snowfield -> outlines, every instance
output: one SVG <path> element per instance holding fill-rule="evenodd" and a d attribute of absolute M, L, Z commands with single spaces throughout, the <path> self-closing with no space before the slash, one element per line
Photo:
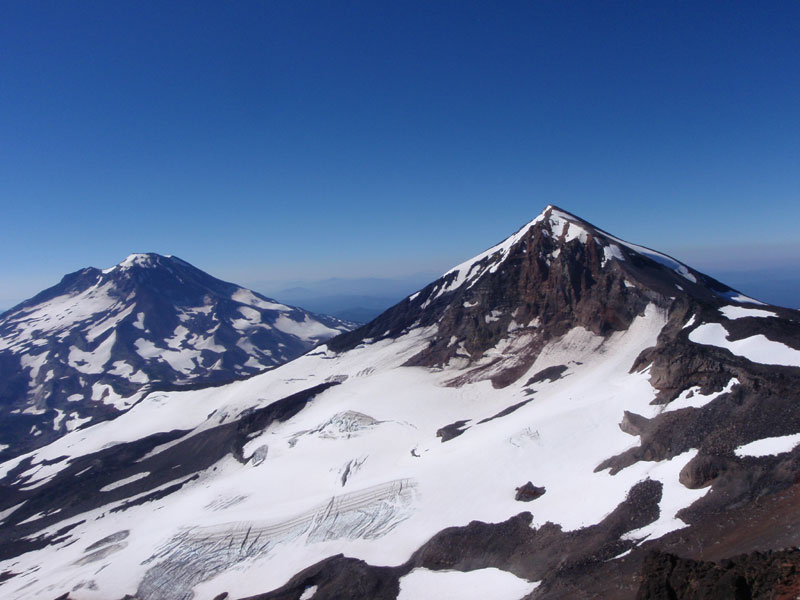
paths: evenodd
<path fill-rule="evenodd" d="M 773 456 L 792 451 L 800 442 L 800 434 L 792 434 L 792 435 L 764 438 L 736 448 L 735 452 L 737 456 L 744 457 L 748 456 L 752 457 Z"/>
<path fill-rule="evenodd" d="M 532 592 L 537 586 L 537 582 L 528 582 L 509 573 L 493 568 L 480 569 L 468 572 L 448 571 L 431 571 L 419 568 L 414 570 L 400 580 L 400 593 L 397 600 L 483 600 L 487 598 L 498 600 L 515 600 Z"/>
<path fill-rule="evenodd" d="M 695 343 L 720 347 L 728 350 L 734 354 L 745 358 L 753 362 L 771 365 L 800 366 L 800 351 L 790 347 L 782 343 L 773 341 L 761 334 L 734 341 L 728 340 L 728 333 L 724 326 L 718 323 L 705 323 L 690 332 L 689 339 Z"/>
<path fill-rule="evenodd" d="M 112 513 L 119 502 L 69 520 L 78 524 L 60 544 L 15 558 L 1 567 L 21 574 L 3 585 L 12 594 L 51 599 L 54 591 L 72 589 L 75 599 L 102 599 L 137 593 L 144 600 L 214 596 L 226 590 L 236 598 L 281 586 L 291 574 L 340 551 L 373 564 L 398 565 L 438 530 L 476 520 L 500 523 L 524 509 L 514 498 L 514 489 L 529 479 L 548 491 L 536 501 L 534 527 L 551 520 L 569 531 L 597 523 L 618 506 L 633 485 L 649 477 L 664 484 L 660 519 L 632 537 L 654 538 L 684 525 L 674 514 L 708 491 L 683 488 L 677 474 L 694 454 L 690 452 L 663 463 L 640 462 L 614 475 L 594 471 L 600 461 L 636 445 L 638 439 L 621 431 L 618 425 L 626 410 L 653 417 L 661 408 L 650 404 L 655 396 L 646 372 L 627 372 L 641 349 L 653 345 L 666 317 L 653 306 L 627 330 L 605 339 L 577 330 L 547 346 L 530 370 L 531 375 L 550 365 L 566 364 L 563 378 L 535 384 L 533 400 L 507 416 L 481 422 L 526 399 L 523 376 L 518 383 L 498 391 L 486 380 L 457 388 L 444 385 L 459 369 L 433 370 L 400 366 L 433 331 L 417 328 L 394 342 L 388 340 L 365 345 L 338 356 L 322 348 L 271 372 L 221 388 L 152 394 L 120 418 L 71 433 L 35 453 L 26 486 L 41 485 L 76 457 L 160 431 L 187 430 L 183 440 L 239 414 L 325 381 L 344 381 L 322 393 L 293 418 L 271 426 L 246 444 L 244 465 L 229 456 L 166 498 Z M 466 582 L 472 576 L 420 573 L 404 577 L 404 595 L 432 577 L 445 595 L 453 581 Z M 88 560 L 87 545 L 127 531 L 125 539 Z M 464 434 L 443 443 L 436 430 L 461 419 L 468 423 Z M 530 585 L 484 572 L 482 582 L 502 580 L 509 591 L 529 589 Z M 144 473 L 107 487 L 114 490 L 148 475 Z M 4 473 L 25 458 L 20 457 L 1 466 Z M 587 489 L 592 489 L 593 502 L 583 501 Z M 174 442 L 155 449 L 153 455 L 167 450 Z"/>

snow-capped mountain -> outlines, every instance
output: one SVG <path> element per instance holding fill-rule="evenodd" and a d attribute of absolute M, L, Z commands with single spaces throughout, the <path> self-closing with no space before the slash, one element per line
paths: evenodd
<path fill-rule="evenodd" d="M 117 266 L 102 270 L 90 267 L 65 276 L 61 282 L 0 316 L 0 449 L 0 456 L 13 456 L 37 447 L 88 423 L 113 417 L 130 408 L 150 390 L 178 386 L 220 384 L 272 368 L 299 356 L 320 342 L 354 326 L 350 323 L 286 306 L 236 285 L 218 280 L 178 258 L 151 254 L 132 254 Z"/>
<path fill-rule="evenodd" d="M 65 436 L 38 450 L 0 464 L 0 592 L 8 598 L 269 599 L 572 598 L 779 597 L 800 590 L 797 505 L 800 498 L 800 313 L 759 303 L 665 255 L 623 241 L 555 207 L 551 207 L 505 241 L 452 270 L 362 328 L 340 336 L 282 367 L 217 388 L 151 393 L 123 415 Z"/>

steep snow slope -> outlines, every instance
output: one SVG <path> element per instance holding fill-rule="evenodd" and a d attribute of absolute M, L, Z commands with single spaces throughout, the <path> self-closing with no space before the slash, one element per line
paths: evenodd
<path fill-rule="evenodd" d="M 503 521 L 521 511 L 512 492 L 530 478 L 548 491 L 537 503 L 537 522 L 553 521 L 570 530 L 596 523 L 623 501 L 630 486 L 647 476 L 664 478 L 665 486 L 679 488 L 676 474 L 691 456 L 683 457 L 676 463 L 627 471 L 624 483 L 604 472 L 594 473 L 598 460 L 627 450 L 635 440 L 617 428 L 625 410 L 647 411 L 654 394 L 645 374 L 627 372 L 641 349 L 654 344 L 665 317 L 653 309 L 629 330 L 605 340 L 582 330 L 546 349 L 533 373 L 553 363 L 569 365 L 560 380 L 525 387 L 522 381 L 497 393 L 487 381 L 456 388 L 444 385 L 451 373 L 399 367 L 426 337 L 424 331 L 357 349 L 338 357 L 324 350 L 242 383 L 196 392 L 170 392 L 141 403 L 120 418 L 70 434 L 36 454 L 36 462 L 58 461 L 38 468 L 35 462 L 16 478 L 27 491 L 56 480 L 71 466 L 110 443 L 132 442 L 159 431 L 188 430 L 182 442 L 220 425 L 226 415 L 211 414 L 221 406 L 230 418 L 325 381 L 347 380 L 318 394 L 299 414 L 243 440 L 242 463 L 229 456 L 214 464 L 217 468 L 163 499 L 111 514 L 125 499 L 60 520 L 53 531 L 76 521 L 86 521 L 69 533 L 70 540 L 12 562 L 5 567 L 66 591 L 90 577 L 99 590 L 85 592 L 85 598 L 103 598 L 138 591 L 141 598 L 181 597 L 218 570 L 237 568 L 203 583 L 201 598 L 225 591 L 243 595 L 282 585 L 288 575 L 339 551 L 375 564 L 401 564 L 436 531 L 478 519 L 491 522 Z M 127 530 L 126 545 L 107 555 L 108 566 L 94 577 L 82 562 L 91 543 Z M 149 462 L 159 455 L 155 454 L 116 475 L 96 482 L 99 496 L 107 495 L 115 477 L 139 492 L 152 473 Z M 464 420 L 466 433 L 443 444 L 435 434 L 442 426 Z M 479 423 L 524 400 L 531 389 L 547 398 L 523 406 L 509 416 Z M 593 503 L 582 502 L 580 491 L 590 485 L 597 490 Z M 163 546 L 163 564 L 141 565 Z M 669 509 L 674 513 L 698 494 L 691 492 Z M 22 574 L 8 582 L 24 586 L 30 579 Z M 44 579 L 40 564 L 52 565 L 53 574 Z M 235 539 L 236 549 L 219 554 Z M 146 473 L 145 478 L 133 479 L 129 472 Z M 48 507 L 37 507 L 37 514 L 47 514 Z"/>
<path fill-rule="evenodd" d="M 0 591 L 11 598 L 118 598 L 163 599 L 259 596 L 265 598 L 365 598 L 446 597 L 456 585 L 492 586 L 507 597 L 634 597 L 643 557 L 652 549 L 693 554 L 705 559 L 785 545 L 799 532 L 793 512 L 760 508 L 762 502 L 788 503 L 800 457 L 792 441 L 800 430 L 797 411 L 800 365 L 764 364 L 692 335 L 707 324 L 723 324 L 733 341 L 761 337 L 800 351 L 798 313 L 773 307 L 755 309 L 728 299 L 736 292 L 666 257 L 623 243 L 567 213 L 552 207 L 506 242 L 447 274 L 371 323 L 274 370 L 218 388 L 153 393 L 120 417 L 75 431 L 45 447 L 1 464 Z"/>
<path fill-rule="evenodd" d="M 0 430 L 0 443 L 6 445 L 6 455 L 23 452 L 96 419 L 110 418 L 128 409 L 154 387 L 223 383 L 273 367 L 298 356 L 315 345 L 353 326 L 347 323 L 280 304 L 238 286 L 215 279 L 178 258 L 149 254 L 133 254 L 116 266 L 102 271 L 90 268 L 66 276 L 61 283 L 12 309 L 0 318 L 0 417 L 5 425 Z"/>

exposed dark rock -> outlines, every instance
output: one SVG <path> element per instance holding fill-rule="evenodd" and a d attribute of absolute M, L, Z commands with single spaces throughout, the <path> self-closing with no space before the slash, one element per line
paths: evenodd
<path fill-rule="evenodd" d="M 516 488 L 515 500 L 525 502 L 529 502 L 535 500 L 540 497 L 546 492 L 546 488 L 534 486 L 530 480 L 527 483 L 520 487 Z"/>
<path fill-rule="evenodd" d="M 800 596 L 800 549 L 752 553 L 717 562 L 697 561 L 679 557 L 673 554 L 655 551 L 646 556 L 641 574 L 642 581 L 636 596 L 637 600 L 755 600 L 792 600 Z"/>
<path fill-rule="evenodd" d="M 24 538 L 12 539 L 7 542 L 0 542 L 0 562 L 41 548 L 46 547 L 51 544 L 59 543 L 66 539 L 68 532 L 85 522 L 82 520 L 62 527 L 52 535 L 41 535 L 31 538 Z"/>
<path fill-rule="evenodd" d="M 698 454 L 681 471 L 679 475 L 679 480 L 681 484 L 690 489 L 697 489 L 707 487 L 724 472 L 731 468 L 737 468 L 738 464 L 735 460 L 726 457 Z"/>
<path fill-rule="evenodd" d="M 162 489 L 150 493 L 131 500 L 127 500 L 116 507 L 110 509 L 109 513 L 121 512 L 140 505 L 159 500 L 167 496 L 180 490 L 186 484 L 198 479 L 199 475 L 195 474 L 185 480 Z"/>
<path fill-rule="evenodd" d="M 633 542 L 619 540 L 621 534 L 648 524 L 658 517 L 658 503 L 661 497 L 661 484 L 647 479 L 631 488 L 626 499 L 599 524 L 571 532 L 563 532 L 561 527 L 548 522 L 537 529 L 531 528 L 532 514 L 524 512 L 502 523 L 491 524 L 475 521 L 466 526 L 445 529 L 423 545 L 406 564 L 396 567 L 376 567 L 359 560 L 338 555 L 328 558 L 297 574 L 285 585 L 271 592 L 250 597 L 241 600 L 297 600 L 306 589 L 317 586 L 314 600 L 353 599 L 395 599 L 399 589 L 399 579 L 415 568 L 422 567 L 432 570 L 450 570 L 467 571 L 491 567 L 497 567 L 533 581 L 542 580 L 543 596 L 536 590 L 534 598 L 569 598 L 582 597 L 575 582 L 585 576 L 597 583 L 597 574 L 617 562 L 610 559 L 633 548 Z M 628 585 L 626 595 L 620 597 L 632 598 L 636 591 Z"/>
<path fill-rule="evenodd" d="M 263 430 L 272 422 L 282 422 L 291 418 L 301 411 L 314 397 L 335 385 L 339 385 L 339 381 L 329 381 L 298 392 L 282 399 L 271 403 L 264 407 L 242 415 L 237 423 L 233 452 L 234 457 L 241 462 L 246 462 L 243 455 L 244 446 L 249 440 L 249 435 Z"/>
<path fill-rule="evenodd" d="M 407 564 L 411 567 L 423 567 L 434 570 L 452 569 L 464 571 L 492 567 L 500 568 L 532 581 L 545 580 L 549 585 L 569 588 L 573 570 L 602 565 L 607 560 L 631 548 L 634 543 L 618 539 L 623 533 L 642 527 L 658 518 L 662 485 L 658 482 L 647 480 L 632 487 L 626 499 L 599 524 L 571 532 L 564 532 L 559 525 L 547 523 L 538 528 L 531 528 L 532 513 L 524 512 L 502 523 L 490 524 L 474 521 L 467 526 L 448 528 L 434 536 L 415 553 Z"/>
<path fill-rule="evenodd" d="M 512 405 L 492 416 L 481 420 L 477 423 L 482 424 L 493 420 L 507 416 L 530 402 L 532 400 L 526 400 L 513 405 Z"/>
<path fill-rule="evenodd" d="M 297 600 L 306 589 L 314 586 L 318 587 L 313 596 L 314 600 L 395 600 L 399 592 L 399 580 L 402 570 L 396 568 L 371 566 L 361 560 L 335 555 L 298 573 L 285 585 L 278 589 L 268 593 L 252 596 L 241 600 Z"/>
<path fill-rule="evenodd" d="M 457 437 L 469 428 L 464 426 L 469 422 L 466 420 L 460 420 L 438 429 L 436 433 L 437 437 L 440 437 L 442 442 L 445 442 Z"/>
<path fill-rule="evenodd" d="M 8 570 L 6 571 L 0 572 L 0 582 L 6 581 L 18 575 L 18 574 Z"/>
<path fill-rule="evenodd" d="M 550 382 L 554 382 L 562 377 L 564 373 L 568 368 L 566 365 L 560 365 L 548 367 L 538 372 L 527 381 L 525 385 L 529 386 L 546 380 Z"/>

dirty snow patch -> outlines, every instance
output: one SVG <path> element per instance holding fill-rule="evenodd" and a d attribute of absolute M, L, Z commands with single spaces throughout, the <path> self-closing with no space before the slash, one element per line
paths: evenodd
<path fill-rule="evenodd" d="M 792 451 L 800 442 L 800 433 L 783 436 L 766 438 L 749 443 L 736 448 L 734 452 L 738 456 L 743 457 L 747 456 L 752 457 L 759 457 L 772 455 L 776 455 Z"/>
<path fill-rule="evenodd" d="M 108 492 L 147 477 L 150 475 L 150 472 L 146 472 L 138 473 L 129 477 L 110 484 L 100 488 L 99 492 Z"/>
<path fill-rule="evenodd" d="M 774 317 L 778 316 L 774 312 L 765 310 L 748 308 L 730 305 L 731 306 L 725 306 L 719 309 L 723 316 L 730 320 L 748 317 Z"/>
<path fill-rule="evenodd" d="M 685 408 L 701 408 L 720 396 L 731 392 L 734 385 L 739 385 L 738 379 L 732 378 L 728 383 L 723 390 L 707 395 L 701 395 L 699 386 L 695 386 L 682 392 L 680 396 L 668 404 L 664 410 L 664 412 L 674 411 Z"/>
<path fill-rule="evenodd" d="M 301 596 L 299 600 L 311 600 L 316 593 L 318 588 L 316 584 L 305 589 Z"/>
<path fill-rule="evenodd" d="M 739 293 L 733 290 L 726 292 L 717 292 L 718 295 L 725 298 L 736 302 L 756 304 L 757 305 L 766 305 L 765 303 L 754 299 Z"/>
<path fill-rule="evenodd" d="M 800 351 L 781 343 L 770 340 L 761 334 L 735 341 L 728 340 L 728 331 L 719 323 L 708 323 L 700 326 L 689 334 L 690 341 L 700 344 L 720 347 L 728 350 L 734 354 L 745 358 L 753 362 L 764 364 L 800 367 Z"/>
<path fill-rule="evenodd" d="M 508 572 L 493 568 L 485 568 L 466 572 L 454 571 L 433 571 L 422 568 L 416 568 L 400 579 L 400 591 L 397 600 L 482 600 L 486 598 L 492 598 L 496 600 L 517 600 L 529 594 L 538 586 L 540 582 L 529 582 Z"/>

